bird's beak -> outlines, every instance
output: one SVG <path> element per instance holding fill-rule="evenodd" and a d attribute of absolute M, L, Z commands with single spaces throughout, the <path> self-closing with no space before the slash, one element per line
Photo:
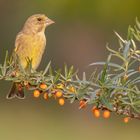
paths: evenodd
<path fill-rule="evenodd" d="M 52 24 L 55 23 L 54 21 L 48 18 L 47 18 L 46 22 L 47 26 Z"/>

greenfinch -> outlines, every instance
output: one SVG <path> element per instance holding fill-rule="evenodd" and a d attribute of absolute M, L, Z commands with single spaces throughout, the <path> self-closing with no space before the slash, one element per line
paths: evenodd
<path fill-rule="evenodd" d="M 42 14 L 36 14 L 31 16 L 26 20 L 26 21 L 21 31 L 17 34 L 15 42 L 15 48 L 13 52 L 13 54 L 17 56 L 18 60 L 18 61 L 23 69 L 26 69 L 27 65 L 28 65 L 27 58 L 31 60 L 32 65 L 32 69 L 36 70 L 41 62 L 42 56 L 45 50 L 46 43 L 45 28 L 54 23 L 54 21 L 48 18 L 46 15 Z M 7 97 L 9 99 L 16 97 L 21 98 L 19 99 L 24 99 L 24 91 L 21 85 L 17 83 L 13 83 L 13 85 Z"/>

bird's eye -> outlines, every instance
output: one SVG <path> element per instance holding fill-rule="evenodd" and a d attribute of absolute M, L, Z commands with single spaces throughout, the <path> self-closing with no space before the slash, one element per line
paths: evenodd
<path fill-rule="evenodd" d="M 38 22 L 39 21 L 43 20 L 41 18 L 37 18 Z"/>

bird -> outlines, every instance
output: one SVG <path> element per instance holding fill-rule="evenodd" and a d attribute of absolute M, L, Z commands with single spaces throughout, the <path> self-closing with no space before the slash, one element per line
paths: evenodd
<path fill-rule="evenodd" d="M 15 47 L 13 51 L 12 56 L 18 56 L 15 58 L 18 58 L 18 61 L 20 65 L 23 69 L 26 69 L 28 65 L 27 58 L 30 60 L 33 60 L 31 61 L 32 65 L 32 69 L 35 70 L 37 69 L 40 63 L 44 52 L 46 47 L 46 41 L 45 30 L 47 27 L 55 22 L 49 18 L 44 14 L 35 14 L 31 16 L 25 21 L 25 22 L 23 27 L 19 33 L 17 35 L 15 41 Z M 25 97 L 23 88 L 18 88 L 18 83 L 16 83 L 14 82 L 7 96 L 7 99 L 11 99 L 15 97 L 19 98 L 20 99 L 24 99 Z"/>

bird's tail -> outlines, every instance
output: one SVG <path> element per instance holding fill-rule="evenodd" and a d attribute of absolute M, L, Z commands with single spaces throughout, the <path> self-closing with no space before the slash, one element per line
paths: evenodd
<path fill-rule="evenodd" d="M 24 91 L 22 87 L 18 88 L 19 84 L 17 83 L 13 83 L 12 87 L 11 87 L 10 91 L 7 96 L 7 99 L 11 99 L 16 97 L 20 99 L 24 99 L 25 98 L 24 93 Z"/>

